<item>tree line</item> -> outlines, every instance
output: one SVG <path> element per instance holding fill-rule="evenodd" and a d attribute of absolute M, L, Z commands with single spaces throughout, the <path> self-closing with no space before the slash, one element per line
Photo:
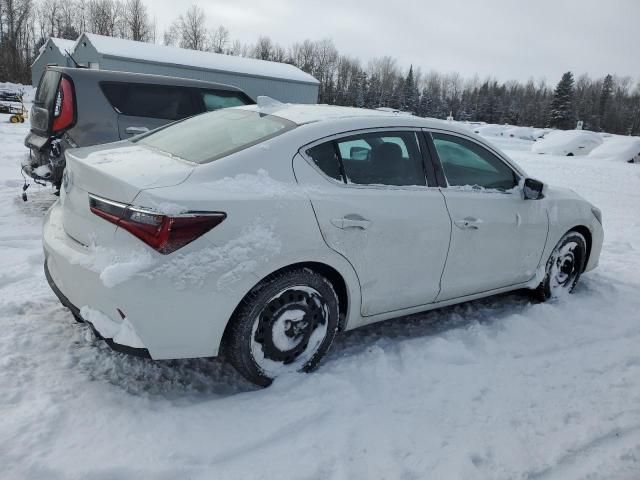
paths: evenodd
<path fill-rule="evenodd" d="M 542 80 L 500 82 L 493 78 L 464 78 L 458 73 L 443 74 L 435 71 L 423 71 L 418 65 L 403 69 L 392 56 L 377 57 L 364 62 L 357 58 L 341 54 L 330 39 L 306 40 L 287 46 L 280 45 L 267 36 L 260 36 L 253 45 L 234 40 L 225 26 L 210 28 L 204 10 L 193 4 L 159 36 L 151 14 L 142 0 L 0 0 L 0 81 L 30 82 L 30 65 L 49 36 L 75 40 L 82 31 L 147 42 L 161 41 L 166 45 L 293 64 L 319 80 L 319 103 L 375 108 L 386 107 L 412 112 L 417 115 L 441 118 L 452 116 L 457 120 L 569 129 L 575 127 L 578 120 L 583 121 L 585 129 L 622 134 L 640 135 L 640 81 L 614 75 L 594 79 L 585 74 L 575 78 L 572 72 L 566 72 L 554 89 Z"/>

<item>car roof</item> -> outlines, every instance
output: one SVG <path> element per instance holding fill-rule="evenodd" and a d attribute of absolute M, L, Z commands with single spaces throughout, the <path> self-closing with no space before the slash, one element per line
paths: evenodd
<path fill-rule="evenodd" d="M 230 85 L 193 79 L 150 74 L 114 71 L 106 70 L 83 68 L 52 66 L 47 66 L 47 69 L 54 70 L 68 75 L 73 78 L 78 77 L 90 77 L 96 80 L 129 82 L 136 83 L 148 83 L 164 85 L 170 85 L 200 88 L 214 88 L 220 90 L 243 92 L 241 89 Z"/>
<path fill-rule="evenodd" d="M 255 105 L 242 106 L 237 108 L 255 111 L 280 117 L 300 125 L 329 121 L 334 122 L 344 119 L 379 119 L 389 126 L 410 126 L 445 130 L 462 133 L 468 135 L 470 131 L 451 122 L 430 118 L 418 117 L 406 112 L 389 111 L 319 104 L 289 104 L 275 103 L 267 106 Z"/>

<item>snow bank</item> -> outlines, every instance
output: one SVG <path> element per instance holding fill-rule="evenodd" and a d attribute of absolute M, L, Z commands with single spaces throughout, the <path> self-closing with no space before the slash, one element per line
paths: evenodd
<path fill-rule="evenodd" d="M 625 162 L 633 161 L 640 164 L 640 137 L 622 136 L 615 135 L 605 138 L 604 143 L 590 152 L 588 157 L 599 158 L 605 158 L 612 161 Z"/>
<path fill-rule="evenodd" d="M 555 130 L 548 133 L 541 139 L 536 142 L 532 147 L 532 152 L 536 153 L 569 156 L 587 155 L 592 150 L 603 143 L 602 137 L 596 133 L 582 130 L 569 130 L 565 131 Z"/>
<path fill-rule="evenodd" d="M 36 88 L 30 85 L 26 85 L 13 83 L 9 82 L 0 82 L 0 90 L 4 90 L 17 91 L 23 93 L 23 101 L 26 103 L 32 103 L 35 96 Z"/>

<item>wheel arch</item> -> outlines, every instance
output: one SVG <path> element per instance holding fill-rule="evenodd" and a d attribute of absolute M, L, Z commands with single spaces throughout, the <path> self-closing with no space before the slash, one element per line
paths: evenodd
<path fill-rule="evenodd" d="M 345 329 L 352 300 L 344 276 L 334 267 L 322 262 L 316 261 L 304 261 L 287 265 L 278 269 L 273 271 L 256 282 L 243 297 L 235 308 L 226 325 L 222 337 L 222 343 L 224 344 L 229 332 L 232 323 L 238 311 L 246 297 L 250 295 L 252 291 L 262 283 L 274 277 L 285 273 L 291 271 L 307 268 L 323 276 L 330 282 L 338 297 L 339 313 L 338 329 L 341 331 Z"/>
<path fill-rule="evenodd" d="M 587 251 L 586 252 L 586 256 L 583 268 L 583 272 L 586 267 L 589 261 L 592 247 L 592 236 L 591 232 L 588 227 L 582 225 L 578 225 L 569 229 L 565 234 L 572 232 L 576 232 L 581 234 L 585 239 L 587 244 L 586 247 Z"/>

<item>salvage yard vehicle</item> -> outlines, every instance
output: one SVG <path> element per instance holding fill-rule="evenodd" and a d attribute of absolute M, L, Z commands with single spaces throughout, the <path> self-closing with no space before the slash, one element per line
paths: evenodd
<path fill-rule="evenodd" d="M 498 149 L 464 128 L 448 122 L 370 110 L 330 106 L 260 104 L 256 105 L 220 110 L 185 120 L 128 141 L 66 151 L 67 167 L 60 198 L 47 213 L 44 229 L 45 272 L 54 292 L 80 321 L 88 321 L 113 349 L 157 359 L 224 356 L 250 381 L 264 386 L 286 371 L 311 371 L 327 351 L 338 331 L 517 289 L 530 289 L 542 301 L 572 292 L 581 275 L 597 266 L 603 239 L 601 211 L 572 191 L 551 187 L 531 178 Z"/>
<path fill-rule="evenodd" d="M 90 146 L 125 139 L 154 129 L 174 121 L 202 113 L 228 107 L 256 103 L 240 89 L 231 86 L 203 81 L 154 75 L 78 68 L 69 68 L 49 66 L 41 77 L 32 109 L 31 130 L 24 142 L 30 150 L 30 158 L 22 164 L 22 171 L 39 182 L 50 182 L 59 190 L 65 165 L 64 152 L 67 148 Z"/>
<path fill-rule="evenodd" d="M 568 156 L 576 156 L 587 155 L 593 150 L 603 144 L 603 140 L 602 136 L 594 132 L 583 130 L 553 130 L 545 135 L 532 146 L 531 151 L 535 153 Z"/>

